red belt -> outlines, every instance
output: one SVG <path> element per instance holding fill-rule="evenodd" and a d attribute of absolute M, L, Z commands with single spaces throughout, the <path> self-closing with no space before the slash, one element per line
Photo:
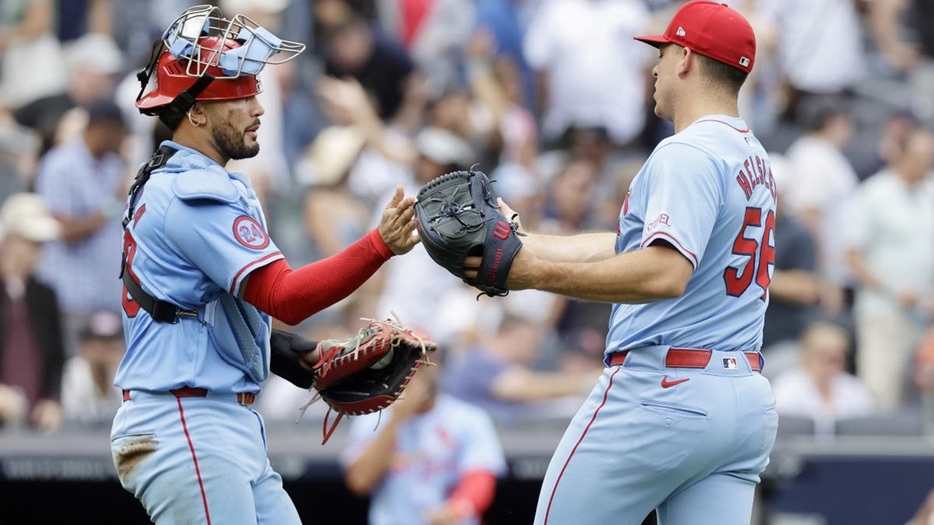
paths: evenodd
<path fill-rule="evenodd" d="M 187 387 L 188 386 L 168 391 L 177 398 L 196 397 L 206 397 L 208 394 L 208 390 L 203 388 Z M 244 405 L 251 405 L 255 399 L 254 393 L 246 392 L 236 393 L 237 403 Z M 131 390 L 123 390 L 123 400 L 128 402 L 131 398 Z"/>
<path fill-rule="evenodd" d="M 673 368 L 706 368 L 712 355 L 712 351 L 700 349 L 674 348 L 673 347 L 668 350 L 665 360 L 666 367 Z M 760 359 L 760 355 L 756 352 L 743 352 L 753 371 L 761 372 Z M 614 353 L 610 359 L 610 366 L 622 365 L 629 350 Z"/>

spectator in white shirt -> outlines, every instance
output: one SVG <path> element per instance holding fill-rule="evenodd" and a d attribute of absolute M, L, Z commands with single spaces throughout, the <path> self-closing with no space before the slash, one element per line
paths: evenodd
<path fill-rule="evenodd" d="M 539 76 L 539 87 L 543 92 L 539 99 L 543 107 L 543 135 L 546 140 L 556 140 L 569 128 L 605 128 L 614 142 L 621 145 L 632 142 L 643 129 L 645 121 L 646 64 L 651 55 L 633 43 L 632 38 L 644 32 L 649 21 L 649 13 L 643 0 L 545 0 L 538 9 L 528 28 L 523 46 L 526 59 Z"/>
<path fill-rule="evenodd" d="M 849 340 L 847 332 L 839 325 L 819 320 L 808 327 L 801 338 L 802 355 L 799 366 L 780 375 L 772 382 L 779 415 L 811 418 L 815 421 L 815 433 L 826 435 L 833 434 L 837 420 L 868 415 L 875 409 L 872 395 L 859 379 L 845 371 Z"/>
<path fill-rule="evenodd" d="M 856 2 L 852 0 L 774 0 L 757 2 L 756 16 L 762 23 L 770 25 L 777 34 L 777 49 L 781 70 L 788 88 L 786 114 L 792 117 L 798 104 L 805 101 L 812 95 L 840 94 L 854 87 L 863 77 L 865 70 L 865 53 L 863 47 L 863 29 Z"/>

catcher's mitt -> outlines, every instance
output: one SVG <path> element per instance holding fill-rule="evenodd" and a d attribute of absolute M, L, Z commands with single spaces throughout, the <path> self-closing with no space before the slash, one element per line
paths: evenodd
<path fill-rule="evenodd" d="M 500 211 L 486 174 L 472 170 L 451 172 L 435 179 L 423 186 L 418 193 L 415 205 L 417 231 L 426 250 L 433 260 L 454 275 L 490 296 L 502 296 L 508 293 L 504 286 L 512 262 L 522 245 L 517 235 L 516 224 L 507 219 Z M 468 279 L 464 273 L 464 261 L 467 256 L 481 256 L 482 262 L 476 279 Z"/>
<path fill-rule="evenodd" d="M 360 415 L 375 412 L 386 408 L 398 398 L 420 365 L 429 364 L 428 355 L 437 349 L 437 344 L 430 339 L 402 326 L 397 319 L 381 321 L 370 319 L 362 319 L 370 323 L 347 341 L 325 340 L 317 344 L 322 354 L 315 368 L 316 379 L 314 387 L 318 392 L 301 410 L 320 399 L 330 406 L 323 424 L 323 445 L 327 442 L 344 415 Z M 332 425 L 328 424 L 331 410 L 338 414 Z"/>

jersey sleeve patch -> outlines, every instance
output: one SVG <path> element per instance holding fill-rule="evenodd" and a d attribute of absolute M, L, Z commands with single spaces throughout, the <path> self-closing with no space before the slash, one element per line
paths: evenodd
<path fill-rule="evenodd" d="M 238 242 L 245 247 L 257 250 L 261 250 L 267 247 L 270 241 L 268 235 L 262 226 L 256 220 L 249 216 L 245 215 L 241 215 L 234 220 L 233 225 L 233 233 Z"/>

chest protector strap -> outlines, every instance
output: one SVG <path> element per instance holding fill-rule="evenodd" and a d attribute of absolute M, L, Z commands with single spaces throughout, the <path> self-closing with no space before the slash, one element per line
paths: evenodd
<path fill-rule="evenodd" d="M 152 317 L 153 321 L 165 323 L 177 323 L 180 317 L 198 318 L 198 313 L 193 310 L 186 310 L 170 302 L 157 299 L 143 290 L 127 269 L 127 256 L 125 248 L 122 257 L 120 276 L 131 298 Z M 124 231 L 134 216 L 137 197 L 153 171 L 166 165 L 167 161 L 178 151 L 167 146 L 161 146 L 153 155 L 149 161 L 140 168 L 129 191 L 128 209 L 122 223 Z"/>

